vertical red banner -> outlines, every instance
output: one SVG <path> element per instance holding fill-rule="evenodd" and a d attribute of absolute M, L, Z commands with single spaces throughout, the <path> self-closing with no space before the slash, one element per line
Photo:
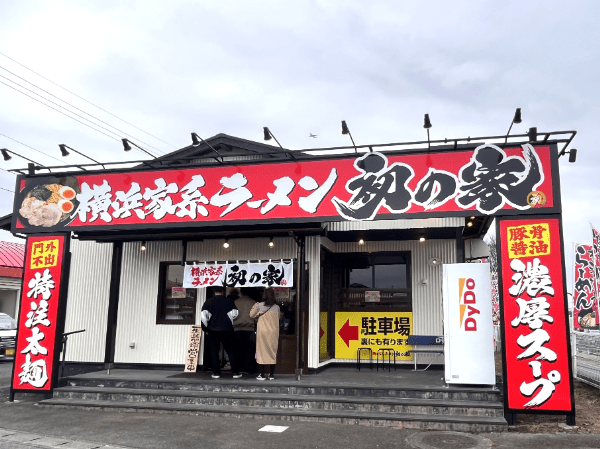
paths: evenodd
<path fill-rule="evenodd" d="M 573 312 L 573 323 L 574 329 L 593 329 L 597 328 L 598 322 L 598 303 L 596 299 L 596 285 L 594 273 L 595 269 L 594 264 L 594 253 L 591 245 L 575 245 L 574 266 Z"/>
<path fill-rule="evenodd" d="M 27 241 L 23 283 L 19 317 L 17 342 L 12 385 L 13 390 L 48 391 L 53 388 L 52 381 L 57 359 L 57 334 L 59 315 L 61 283 L 68 242 L 65 235 L 31 236 Z"/>
<path fill-rule="evenodd" d="M 521 411 L 546 413 L 555 412 L 574 413 L 569 336 L 566 308 L 566 298 L 561 231 L 558 217 L 520 220 L 503 219 L 499 221 L 498 229 L 501 279 L 500 290 L 504 348 L 504 378 L 507 408 L 512 412 Z"/>
<path fill-rule="evenodd" d="M 593 276 L 595 279 L 595 304 L 594 306 L 597 313 L 598 311 L 598 304 L 600 293 L 600 234 L 592 225 L 592 243 L 593 265 Z M 598 316 L 596 320 L 598 323 Z"/>

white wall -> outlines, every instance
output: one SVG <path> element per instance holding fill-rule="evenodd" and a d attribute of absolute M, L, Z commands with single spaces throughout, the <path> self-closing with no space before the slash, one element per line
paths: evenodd
<path fill-rule="evenodd" d="M 159 279 L 159 261 L 181 261 L 182 242 L 178 241 L 148 242 L 146 251 L 139 251 L 140 242 L 132 242 L 124 245 L 115 353 L 115 363 L 183 364 L 190 325 L 156 324 L 156 314 Z M 230 248 L 223 248 L 223 239 L 208 240 L 188 243 L 187 260 L 206 261 L 225 260 L 292 259 L 297 257 L 297 245 L 291 237 L 274 238 L 275 245 L 272 249 L 268 247 L 269 238 L 237 239 L 229 239 Z M 200 310 L 204 301 L 205 289 L 198 289 L 199 296 L 197 301 L 196 324 L 200 324 Z M 135 343 L 135 349 L 128 347 L 131 342 Z"/>
<path fill-rule="evenodd" d="M 109 243 L 99 244 L 94 242 L 71 239 L 71 265 L 65 327 L 65 332 L 69 332 L 84 329 L 86 332 L 70 336 L 67 345 L 67 360 L 81 362 L 97 362 L 102 363 L 104 360 L 110 283 L 111 262 L 113 245 Z"/>

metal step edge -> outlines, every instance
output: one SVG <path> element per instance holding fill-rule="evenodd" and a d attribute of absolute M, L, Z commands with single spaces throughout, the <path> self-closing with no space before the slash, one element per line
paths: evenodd
<path fill-rule="evenodd" d="M 65 399 L 51 398 L 38 403 L 42 406 L 59 406 L 93 408 L 114 408 L 148 410 L 200 412 L 274 416 L 298 416 L 324 418 L 359 419 L 383 421 L 417 421 L 426 422 L 476 424 L 506 426 L 506 420 L 502 417 L 489 417 L 462 415 L 401 414 L 396 413 L 331 410 L 326 411 L 305 409 L 277 408 L 269 408 L 265 407 L 257 408 L 238 406 L 219 406 L 192 404 L 162 403 L 136 403 L 109 401 L 96 401 Z"/>
<path fill-rule="evenodd" d="M 461 407 L 495 409 L 500 409 L 504 407 L 502 403 L 493 401 L 462 400 L 427 398 L 362 397 L 331 395 L 309 395 L 251 392 L 235 392 L 184 390 L 138 389 L 111 387 L 77 387 L 70 386 L 55 389 L 56 392 L 66 392 L 80 394 L 90 393 L 95 394 L 116 394 L 162 396 L 210 398 L 244 399 L 319 402 L 369 404 L 439 406 L 456 408 Z"/>

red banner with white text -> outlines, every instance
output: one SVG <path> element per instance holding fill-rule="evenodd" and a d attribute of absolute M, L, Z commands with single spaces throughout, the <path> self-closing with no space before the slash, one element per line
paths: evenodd
<path fill-rule="evenodd" d="M 108 171 L 100 173 L 79 173 L 52 176 L 20 177 L 14 205 L 13 232 L 30 233 L 104 229 L 108 230 L 202 225 L 215 225 L 265 222 L 348 221 L 404 218 L 417 218 L 421 216 L 493 215 L 497 212 L 527 214 L 543 211 L 554 213 L 560 211 L 560 201 L 556 193 L 556 147 L 526 145 L 516 148 L 501 148 L 490 144 L 467 150 L 389 154 L 378 152 L 324 159 L 266 162 L 182 168 L 170 167 L 144 171 Z"/>
<path fill-rule="evenodd" d="M 14 371 L 12 384 L 13 390 L 48 391 L 52 389 L 53 370 L 58 368 L 54 366 L 57 335 L 58 317 L 62 273 L 65 259 L 66 237 L 62 235 L 49 235 L 47 236 L 32 236 L 27 239 L 23 284 L 21 297 Z"/>
<path fill-rule="evenodd" d="M 575 245 L 574 278 L 573 301 L 573 323 L 574 329 L 592 329 L 597 327 L 598 323 L 598 304 L 596 298 L 596 285 L 594 273 L 594 255 L 592 245 Z"/>
<path fill-rule="evenodd" d="M 572 376 L 570 368 L 569 332 L 566 311 L 566 301 L 564 285 L 563 259 L 559 218 L 541 218 L 537 219 L 500 220 L 499 225 L 501 283 L 500 287 L 505 359 L 505 381 L 508 409 L 546 412 L 551 411 L 573 412 L 572 391 Z"/>

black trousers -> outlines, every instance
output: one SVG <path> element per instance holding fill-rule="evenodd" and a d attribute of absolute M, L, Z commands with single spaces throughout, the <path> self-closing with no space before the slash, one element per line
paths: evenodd
<path fill-rule="evenodd" d="M 210 348 L 212 370 L 214 375 L 220 375 L 221 371 L 219 355 L 220 349 L 220 344 L 223 344 L 223 348 L 228 354 L 232 372 L 235 374 L 239 372 L 236 361 L 236 358 L 233 349 L 233 343 L 234 331 L 209 331 L 210 338 L 208 340 Z"/>
<path fill-rule="evenodd" d="M 254 333 L 254 331 L 234 331 L 234 351 L 236 355 L 236 360 L 238 365 L 239 371 L 250 373 L 256 373 L 256 359 L 255 361 L 256 343 L 250 339 Z"/>

